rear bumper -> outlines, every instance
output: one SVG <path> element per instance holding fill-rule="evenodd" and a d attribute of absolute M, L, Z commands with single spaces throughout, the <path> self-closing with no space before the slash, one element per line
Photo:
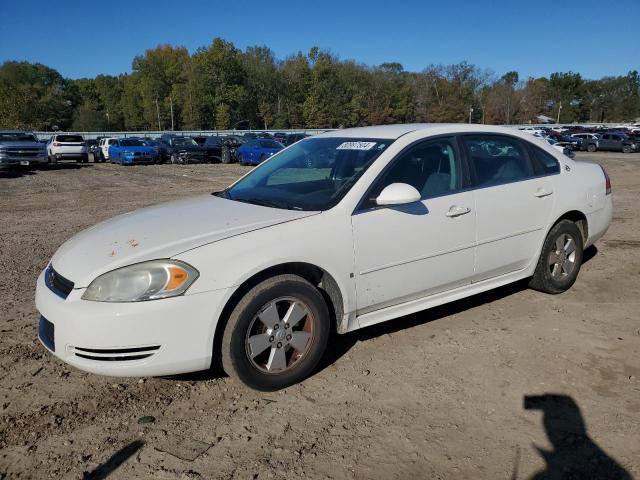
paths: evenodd
<path fill-rule="evenodd" d="M 179 374 L 207 369 L 211 365 L 215 327 L 228 290 L 218 290 L 147 302 L 121 303 L 93 302 L 80 299 L 85 289 L 74 289 L 65 300 L 55 294 L 46 286 L 43 272 L 38 279 L 36 289 L 36 307 L 42 316 L 39 322 L 39 337 L 42 344 L 52 353 L 63 361 L 85 371 L 112 376 L 151 376 Z"/>
<path fill-rule="evenodd" d="M 53 153 L 52 156 L 56 158 L 55 159 L 59 161 L 62 160 L 87 160 L 88 158 L 88 153 L 84 152 L 85 153 L 65 153 L 59 152 L 61 153 Z"/>

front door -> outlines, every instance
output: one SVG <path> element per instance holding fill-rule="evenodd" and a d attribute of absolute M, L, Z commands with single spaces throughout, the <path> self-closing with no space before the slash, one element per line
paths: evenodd
<path fill-rule="evenodd" d="M 358 315 L 469 284 L 473 275 L 474 267 L 476 217 L 473 192 L 461 191 L 464 181 L 461 174 L 460 157 L 455 139 L 451 137 L 417 143 L 401 154 L 374 184 L 363 204 L 352 216 L 354 239 Z M 394 207 L 378 207 L 373 200 L 388 184 L 404 182 L 415 187 L 423 195 L 420 202 Z"/>

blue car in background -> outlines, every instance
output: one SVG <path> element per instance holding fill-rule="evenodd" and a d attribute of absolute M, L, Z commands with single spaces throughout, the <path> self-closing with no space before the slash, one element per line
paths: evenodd
<path fill-rule="evenodd" d="M 242 165 L 258 165 L 271 156 L 283 149 L 283 145 L 274 140 L 261 138 L 257 138 L 249 141 L 240 146 L 237 150 L 236 154 L 238 161 Z"/>
<path fill-rule="evenodd" d="M 144 139 L 132 138 L 125 138 L 121 139 L 117 139 L 114 144 L 110 145 L 108 150 L 111 163 L 116 163 L 122 165 L 147 164 L 156 163 L 158 158 L 158 152 L 151 146 L 147 145 Z"/>

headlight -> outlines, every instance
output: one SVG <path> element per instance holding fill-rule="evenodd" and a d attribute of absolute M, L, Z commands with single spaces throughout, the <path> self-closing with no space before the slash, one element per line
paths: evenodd
<path fill-rule="evenodd" d="M 199 272 L 189 265 L 183 262 L 168 260 L 154 260 L 125 267 L 108 272 L 95 279 L 89 286 L 81 298 L 85 300 L 105 302 L 135 302 L 159 299 L 177 296 L 183 294 L 198 277 Z"/>

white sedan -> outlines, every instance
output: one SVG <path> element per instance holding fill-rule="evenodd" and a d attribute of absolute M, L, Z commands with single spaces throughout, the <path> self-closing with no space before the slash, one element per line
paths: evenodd
<path fill-rule="evenodd" d="M 396 125 L 339 130 L 308 138 L 286 148 L 223 191 L 141 209 L 114 218 L 81 232 L 61 246 L 37 281 L 36 304 L 40 313 L 39 338 L 47 349 L 64 361 L 86 371 L 117 376 L 148 376 L 176 374 L 206 369 L 218 360 L 226 372 L 256 390 L 275 390 L 302 380 L 313 371 L 330 341 L 330 330 L 344 333 L 436 306 L 529 277 L 531 287 L 547 293 L 560 293 L 571 287 L 579 272 L 584 250 L 606 232 L 612 217 L 611 186 L 606 172 L 597 164 L 572 161 L 542 140 L 515 129 L 475 125 Z"/>

